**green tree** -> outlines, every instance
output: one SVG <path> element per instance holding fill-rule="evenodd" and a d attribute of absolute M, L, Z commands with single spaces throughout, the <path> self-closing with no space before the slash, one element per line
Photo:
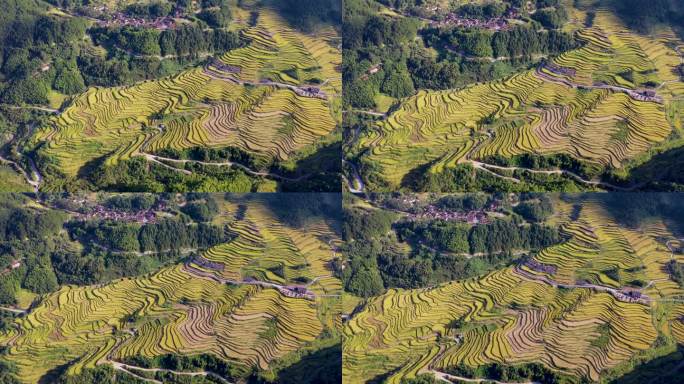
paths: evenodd
<path fill-rule="evenodd" d="M 226 3 L 218 9 L 208 9 L 204 10 L 198 14 L 198 17 L 204 21 L 210 26 L 216 28 L 221 28 L 226 27 L 229 25 L 231 18 L 231 12 L 229 7 Z"/>
<path fill-rule="evenodd" d="M 39 294 L 43 294 L 55 291 L 58 287 L 57 277 L 51 267 L 39 265 L 38 266 L 34 266 L 28 270 L 23 282 L 23 286 L 31 291 Z"/>
<path fill-rule="evenodd" d="M 115 379 L 115 373 L 113 367 L 107 364 L 105 365 L 100 365 L 94 368 L 88 368 L 81 370 L 81 372 L 77 374 L 71 374 L 66 372 L 58 379 L 58 384 L 113 384 L 119 381 Z"/>
<path fill-rule="evenodd" d="M 412 95 L 415 91 L 415 89 L 412 80 L 404 66 L 403 70 L 398 68 L 387 72 L 381 88 L 381 91 L 393 97 L 400 98 L 406 97 Z"/>
<path fill-rule="evenodd" d="M 344 88 L 343 93 L 345 104 L 357 108 L 373 108 L 376 106 L 374 98 L 375 98 L 376 91 L 371 83 L 366 81 L 357 81 Z"/>
<path fill-rule="evenodd" d="M 362 297 L 369 297 L 377 295 L 383 292 L 384 288 L 383 282 L 377 268 L 369 268 L 363 265 L 362 267 L 354 271 L 352 275 L 346 281 L 345 287 L 347 291 Z"/>
<path fill-rule="evenodd" d="M 75 94 L 85 91 L 85 84 L 82 76 L 78 69 L 64 66 L 58 71 L 53 84 L 54 89 L 68 95 Z"/>
<path fill-rule="evenodd" d="M 4 276 L 0 281 L 0 304 L 5 304 L 12 305 L 16 303 L 16 295 L 18 288 L 18 284 L 15 278 L 8 276 Z"/>
<path fill-rule="evenodd" d="M 10 104 L 21 104 L 25 103 L 30 104 L 48 104 L 49 101 L 47 96 L 49 89 L 45 82 L 38 78 L 28 77 L 30 78 L 16 80 L 9 84 L 2 96 L 3 102 Z"/>

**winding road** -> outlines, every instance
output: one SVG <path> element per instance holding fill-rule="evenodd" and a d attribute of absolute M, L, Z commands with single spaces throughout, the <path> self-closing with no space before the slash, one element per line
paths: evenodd
<path fill-rule="evenodd" d="M 151 373 L 163 372 L 181 376 L 188 376 L 192 377 L 199 376 L 209 376 L 216 379 L 225 384 L 233 384 L 217 374 L 209 371 L 183 372 L 160 368 L 145 368 L 126 364 L 111 360 L 107 360 L 102 363 L 107 363 L 112 365 L 116 369 L 131 375 L 141 380 L 153 383 L 163 384 L 163 382 L 153 379 L 142 377 L 130 371 L 134 370 Z"/>
<path fill-rule="evenodd" d="M 35 167 L 32 158 L 30 164 L 32 168 L 32 173 L 33 177 L 30 177 L 28 173 L 20 166 L 15 162 L 0 156 L 0 161 L 8 164 L 15 168 L 18 172 L 22 174 L 27 183 L 32 186 L 35 193 L 38 193 L 40 185 L 42 181 L 42 177 L 38 171 L 33 167 Z"/>
<path fill-rule="evenodd" d="M 452 383 L 456 380 L 467 382 L 476 383 L 482 383 L 509 384 L 540 384 L 542 383 L 529 381 L 527 382 L 504 382 L 496 380 L 483 378 L 469 378 L 448 374 L 440 371 L 434 370 L 427 370 L 427 372 L 434 374 L 436 379 L 448 383 Z"/>
<path fill-rule="evenodd" d="M 631 191 L 641 186 L 643 184 L 640 184 L 627 188 L 600 181 L 587 180 L 576 174 L 570 171 L 564 170 L 537 170 L 526 168 L 511 166 L 506 167 L 489 164 L 473 160 L 467 160 L 476 168 L 481 169 L 489 172 L 501 178 L 507 179 L 514 182 L 519 183 L 520 180 L 510 177 L 506 177 L 490 170 L 495 169 L 507 171 L 523 171 L 531 173 L 551 175 L 553 174 L 558 175 L 566 175 L 571 177 L 582 183 L 595 186 L 613 189 L 620 191 Z"/>
<path fill-rule="evenodd" d="M 10 109 L 29 109 L 38 110 L 53 114 L 59 114 L 61 110 L 43 106 L 36 106 L 30 105 L 24 106 L 20 106 L 5 104 L 0 104 L 0 107 L 2 107 Z"/>
<path fill-rule="evenodd" d="M 254 285 L 276 289 L 282 293 L 287 292 L 293 292 L 294 294 L 301 295 L 304 297 L 308 296 L 315 299 L 317 297 L 338 297 L 342 295 L 322 294 L 317 294 L 309 290 L 308 289 L 309 285 L 305 286 L 307 292 L 299 293 L 294 293 L 290 287 L 280 284 L 256 280 L 236 280 L 219 277 L 212 273 L 193 267 L 189 263 L 185 263 L 182 268 L 184 272 L 188 273 L 197 277 L 212 280 L 221 284 L 242 285 Z M 328 277 L 327 275 L 316 277 L 312 283 L 323 277 Z"/>
<path fill-rule="evenodd" d="M 175 159 L 149 154 L 150 153 L 139 152 L 141 156 L 143 156 L 148 160 L 162 165 L 170 169 L 185 173 L 186 174 L 193 174 L 190 171 L 173 167 L 163 163 L 163 161 L 180 164 L 193 163 L 209 166 L 216 166 L 220 167 L 224 166 L 240 168 L 249 174 L 255 176 L 275 178 L 277 179 L 289 181 L 299 181 L 309 177 L 312 175 L 308 174 L 295 178 L 291 178 L 269 172 L 255 171 L 246 166 L 239 163 L 227 161 L 225 162 L 208 162 L 196 160 L 180 159 Z"/>
<path fill-rule="evenodd" d="M 327 95 L 321 91 L 317 93 L 313 93 L 307 90 L 307 88 L 318 88 L 318 85 L 304 86 L 295 86 L 295 85 L 267 80 L 256 82 L 241 80 L 228 76 L 223 75 L 220 70 L 216 71 L 210 69 L 205 65 L 203 69 L 204 74 L 214 79 L 221 80 L 237 84 L 243 86 L 247 85 L 252 86 L 270 86 L 278 88 L 290 89 L 297 94 L 306 97 L 316 98 L 328 101 Z M 322 84 L 326 84 L 330 79 L 326 79 Z"/>
<path fill-rule="evenodd" d="M 18 314 L 23 314 L 28 313 L 26 312 L 28 311 L 19 309 L 8 307 L 6 307 L 0 306 L 0 310 L 3 310 L 11 312 Z"/>
<path fill-rule="evenodd" d="M 388 117 L 388 114 L 379 112 L 371 111 L 357 109 L 354 109 L 346 111 L 342 112 L 344 113 L 356 113 L 369 115 L 377 117 L 386 118 Z"/>
<path fill-rule="evenodd" d="M 4 158 L 0 155 L 0 162 L 4 162 L 9 164 L 15 168 L 25 179 L 27 183 L 33 187 L 34 193 L 38 194 L 41 185 L 43 181 L 43 178 L 38 169 L 33 159 L 29 156 L 27 156 L 17 150 L 18 157 L 24 157 L 24 156 L 28 159 L 31 175 L 22 167 L 17 163 L 11 160 Z M 30 123 L 27 138 L 32 137 L 35 129 L 35 123 Z M 17 148 L 21 147 L 17 144 Z M 23 140 L 23 138 L 19 140 Z"/>
<path fill-rule="evenodd" d="M 343 165 L 347 164 L 351 168 L 352 174 L 351 173 L 352 180 L 347 179 L 344 174 L 343 177 L 347 184 L 350 192 L 356 194 L 361 194 L 365 193 L 366 185 L 361 177 L 356 164 L 346 160 L 343 157 L 342 161 Z M 348 146 L 353 146 L 360 137 L 360 130 L 361 128 L 357 126 L 353 131 L 353 134 Z"/>
<path fill-rule="evenodd" d="M 342 160 L 343 164 L 347 164 L 351 169 L 352 175 L 351 173 L 352 180 L 344 179 L 347 181 L 349 192 L 356 194 L 363 194 L 365 191 L 365 184 L 362 179 L 355 164 L 346 160 Z"/>
<path fill-rule="evenodd" d="M 536 68 L 535 74 L 540 78 L 547 81 L 567 86 L 574 89 L 588 89 L 592 90 L 596 89 L 603 90 L 610 90 L 615 92 L 624 93 L 636 100 L 641 101 L 653 102 L 661 104 L 663 103 L 663 98 L 657 94 L 654 96 L 648 96 L 632 89 L 606 84 L 597 84 L 589 85 L 579 84 L 564 78 L 555 77 L 541 71 L 545 67 L 541 65 Z"/>

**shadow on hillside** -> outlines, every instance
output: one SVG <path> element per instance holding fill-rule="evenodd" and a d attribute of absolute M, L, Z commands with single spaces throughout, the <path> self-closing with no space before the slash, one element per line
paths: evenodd
<path fill-rule="evenodd" d="M 684 6 L 682 6 L 680 0 L 651 0 L 647 1 L 639 0 L 605 0 L 602 5 L 612 8 L 616 13 L 628 27 L 639 34 L 648 35 L 653 34 L 660 26 L 670 26 L 680 39 L 684 39 Z"/>
<path fill-rule="evenodd" d="M 285 180 L 281 182 L 280 189 L 283 192 L 339 192 L 341 181 L 341 157 L 342 151 L 341 142 L 336 142 L 324 146 L 320 148 L 315 152 L 297 161 L 294 172 L 286 175 L 293 178 L 304 176 L 301 180 L 289 181 Z M 285 175 L 284 171 L 277 169 L 272 169 L 273 173 Z"/>
<path fill-rule="evenodd" d="M 258 198 L 266 202 L 267 206 L 280 222 L 296 228 L 301 228 L 311 223 L 321 219 L 326 219 L 334 221 L 338 221 L 341 216 L 341 195 L 338 193 L 278 193 L 274 194 L 264 194 Z"/>
<path fill-rule="evenodd" d="M 679 345 L 676 351 L 672 353 L 637 366 L 634 370 L 620 377 L 609 382 L 609 384 L 639 384 L 644 383 L 661 384 L 680 383 L 684 374 L 684 346 Z"/>
<path fill-rule="evenodd" d="M 75 361 L 68 363 L 56 367 L 50 370 L 45 374 L 38 380 L 37 384 L 54 384 L 59 382 L 59 380 L 64 374 L 67 370 Z"/>
<path fill-rule="evenodd" d="M 298 362 L 282 370 L 278 374 L 278 384 L 340 384 L 342 381 L 342 371 L 341 373 L 342 358 L 341 343 L 315 352 L 305 356 Z"/>
<path fill-rule="evenodd" d="M 631 170 L 630 177 L 635 183 L 641 180 L 649 181 L 649 189 L 653 190 L 672 191 L 679 187 L 684 189 L 684 147 L 672 149 L 659 154 L 653 157 L 647 162 Z"/>

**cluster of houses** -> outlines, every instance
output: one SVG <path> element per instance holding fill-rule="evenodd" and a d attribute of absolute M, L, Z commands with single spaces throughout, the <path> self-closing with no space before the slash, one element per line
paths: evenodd
<path fill-rule="evenodd" d="M 288 297 L 297 298 L 302 298 L 310 300 L 315 300 L 315 294 L 308 290 L 307 286 L 295 285 L 290 286 L 283 286 L 278 288 L 280 292 L 284 295 Z"/>
<path fill-rule="evenodd" d="M 234 73 L 238 73 L 242 72 L 240 67 L 227 64 L 213 57 L 209 61 L 208 65 L 212 66 L 216 69 L 223 72 Z"/>
<path fill-rule="evenodd" d="M 431 22 L 431 26 L 438 27 L 442 27 L 446 26 L 453 27 L 476 28 L 491 30 L 496 31 L 506 30 L 510 28 L 510 25 L 507 20 L 508 16 L 488 19 L 480 19 L 463 17 L 456 13 L 449 13 L 441 20 Z"/>
<path fill-rule="evenodd" d="M 627 94 L 634 99 L 639 101 L 650 102 L 663 103 L 663 98 L 657 94 L 655 90 L 651 89 L 646 89 L 634 90 L 622 87 L 613 86 L 602 82 L 598 82 L 593 84 L 594 88 L 606 89 L 610 89 L 616 91 L 623 92 Z"/>
<path fill-rule="evenodd" d="M 516 8 L 510 7 L 503 16 L 491 18 L 478 18 L 466 17 L 456 12 L 449 12 L 443 15 L 438 7 L 434 7 L 428 10 L 434 14 L 433 20 L 430 24 L 434 27 L 453 27 L 478 28 L 496 31 L 505 30 L 509 29 L 511 26 L 509 20 L 520 18 L 520 11 Z"/>
<path fill-rule="evenodd" d="M 433 205 L 428 205 L 422 212 L 408 215 L 408 219 L 412 221 L 421 220 L 433 220 L 456 221 L 465 222 L 472 225 L 482 224 L 486 224 L 490 221 L 485 210 L 457 211 L 442 209 Z"/>
<path fill-rule="evenodd" d="M 196 264 L 204 268 L 222 272 L 226 266 L 222 263 L 214 262 L 207 259 L 199 255 L 198 255 L 194 257 L 192 261 Z"/>
<path fill-rule="evenodd" d="M 564 67 L 558 65 L 552 62 L 546 62 L 542 64 L 542 67 L 545 68 L 554 73 L 557 74 L 570 77 L 574 77 L 576 74 L 576 70 L 572 68 Z"/>
<path fill-rule="evenodd" d="M 327 95 L 320 88 L 311 86 L 305 86 L 303 87 L 298 87 L 294 89 L 295 93 L 300 96 L 305 97 L 317 98 L 327 100 Z"/>
<path fill-rule="evenodd" d="M 280 293 L 288 297 L 295 298 L 302 298 L 310 300 L 315 300 L 315 293 L 309 291 L 307 287 L 302 285 L 291 285 L 283 286 L 271 283 L 261 282 L 256 279 L 252 277 L 247 277 L 242 280 L 242 283 L 250 284 L 254 284 L 265 285 L 275 288 L 277 288 Z"/>
<path fill-rule="evenodd" d="M 618 300 L 623 302 L 634 303 L 638 303 L 647 304 L 650 300 L 650 298 L 642 293 L 639 289 L 628 287 L 624 287 L 620 289 L 614 289 L 597 286 L 590 283 L 579 279 L 576 283 L 576 287 L 583 288 L 598 289 L 607 292 L 611 294 Z"/>
<path fill-rule="evenodd" d="M 528 268 L 534 271 L 549 274 L 555 274 L 557 270 L 557 267 L 549 264 L 545 264 L 533 259 L 530 259 L 525 261 L 524 265 Z"/>
<path fill-rule="evenodd" d="M 174 17 L 168 16 L 152 19 L 148 19 L 132 17 L 121 12 L 115 12 L 107 19 L 101 20 L 97 23 L 100 27 L 120 27 L 127 26 L 138 27 L 153 28 L 159 30 L 165 30 L 174 28 L 176 25 L 176 21 Z"/>
<path fill-rule="evenodd" d="M 649 101 L 653 102 L 662 103 L 663 101 L 662 97 L 661 97 L 657 94 L 655 90 L 649 89 L 646 89 L 642 90 L 638 90 L 634 92 L 636 93 L 631 96 L 634 98 L 640 101 Z"/>
<path fill-rule="evenodd" d="M 640 290 L 633 288 L 626 287 L 618 291 L 614 295 L 618 300 L 626 302 L 642 302 L 643 296 Z"/>
<path fill-rule="evenodd" d="M 75 219 L 82 221 L 93 220 L 97 219 L 104 220 L 110 220 L 131 222 L 135 222 L 141 224 L 154 223 L 158 219 L 155 211 L 151 209 L 131 212 L 109 209 L 101 205 L 97 205 L 85 212 L 86 213 L 79 212 L 75 214 Z M 163 209 L 163 207 L 158 207 L 158 209 Z"/>

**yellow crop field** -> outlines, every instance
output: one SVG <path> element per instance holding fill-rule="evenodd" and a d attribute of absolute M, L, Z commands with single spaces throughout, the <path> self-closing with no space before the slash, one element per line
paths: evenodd
<path fill-rule="evenodd" d="M 190 69 L 171 77 L 141 82 L 128 86 L 105 88 L 94 87 L 75 97 L 67 108 L 37 130 L 30 140 L 30 146 L 54 161 L 54 165 L 68 177 L 75 177 L 83 166 L 96 159 L 104 158 L 106 164 L 113 164 L 122 159 L 152 154 L 164 149 L 208 148 L 237 147 L 262 159 L 285 161 L 294 153 L 332 132 L 341 119 L 337 98 L 341 91 L 339 36 L 331 26 L 310 35 L 294 30 L 274 9 L 259 9 L 257 23 L 250 25 L 250 11 L 234 6 L 234 28 L 251 42 L 246 46 L 229 51 L 201 67 Z"/>
<path fill-rule="evenodd" d="M 542 250 L 529 261 L 500 269 L 478 278 L 444 283 L 433 287 L 417 289 L 391 289 L 379 296 L 369 298 L 345 324 L 343 374 L 345 383 L 363 383 L 372 378 L 386 376 L 388 384 L 426 374 L 448 379 L 448 368 L 461 365 L 476 367 L 491 363 L 506 364 L 541 363 L 550 369 L 598 382 L 605 372 L 628 363 L 636 356 L 650 351 L 661 337 L 671 338 L 677 343 L 682 343 L 682 288 L 666 273 L 666 265 L 674 255 L 664 242 L 674 238 L 662 221 L 651 222 L 638 229 L 629 229 L 614 220 L 600 199 L 588 197 L 581 202 L 582 208 L 578 217 L 571 217 L 572 204 L 556 198 L 556 218 L 567 240 Z M 620 281 L 645 281 L 638 295 L 621 286 L 608 271 L 614 268 L 620 269 Z M 451 326 L 456 320 L 460 326 Z"/>
<path fill-rule="evenodd" d="M 604 8 L 595 12 L 592 26 L 579 28 L 575 36 L 583 45 L 542 62 L 534 68 L 517 73 L 500 80 L 471 84 L 459 89 L 436 91 L 423 90 L 405 99 L 384 119 L 377 121 L 361 133 L 349 151 L 362 164 L 370 168 L 367 180 L 377 179 L 387 183 L 389 190 L 403 186 L 406 175 L 420 167 L 425 167 L 425 172 L 439 172 L 462 163 L 483 164 L 492 156 L 510 157 L 525 154 L 549 155 L 564 154 L 592 165 L 608 169 L 621 169 L 637 158 L 643 159 L 651 150 L 668 145 L 669 137 L 681 122 L 671 119 L 673 106 L 681 107 L 677 100 L 683 96 L 684 86 L 675 69 L 682 63 L 681 40 L 669 29 L 653 37 L 642 36 L 629 30 L 614 14 Z M 655 88 L 643 88 L 646 83 L 655 84 Z M 623 77 L 626 72 L 634 75 L 629 80 Z"/>
<path fill-rule="evenodd" d="M 317 219 L 302 227 L 293 227 L 278 220 L 259 196 L 249 201 L 240 198 L 221 202 L 221 212 L 215 223 L 224 225 L 234 236 L 229 242 L 212 247 L 200 254 L 191 256 L 185 262 L 169 266 L 147 275 L 115 280 L 105 284 L 86 286 L 67 285 L 52 293 L 38 297 L 25 316 L 17 317 L 6 333 L 0 333 L 0 345 L 7 348 L 3 359 L 16 365 L 21 382 L 34 383 L 49 371 L 68 363 L 71 374 L 103 364 L 115 364 L 128 357 L 143 356 L 210 354 L 245 367 L 266 370 L 274 363 L 320 339 L 325 332 L 334 334 L 341 325 L 340 310 L 341 283 L 328 267 L 336 255 L 336 244 L 340 241 L 332 223 L 326 219 Z"/>

